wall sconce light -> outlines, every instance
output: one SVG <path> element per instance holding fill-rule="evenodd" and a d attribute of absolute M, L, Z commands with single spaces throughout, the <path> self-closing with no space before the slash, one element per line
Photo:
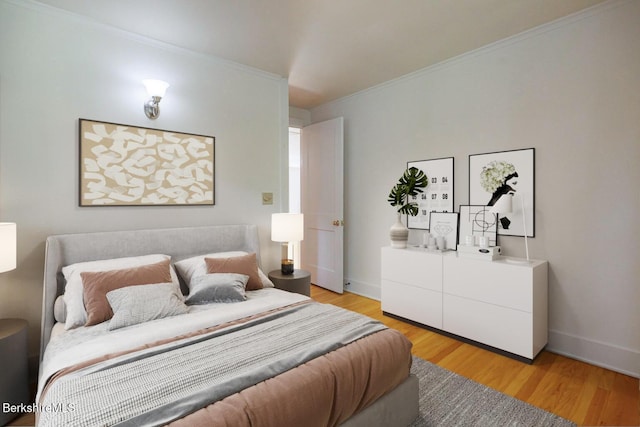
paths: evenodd
<path fill-rule="evenodd" d="M 169 86 L 168 83 L 160 80 L 150 79 L 146 79 L 142 81 L 146 88 L 148 94 L 151 98 L 146 102 L 144 106 L 144 110 L 146 115 L 149 119 L 156 119 L 159 115 L 159 103 L 162 98 L 165 94 L 166 90 Z"/>

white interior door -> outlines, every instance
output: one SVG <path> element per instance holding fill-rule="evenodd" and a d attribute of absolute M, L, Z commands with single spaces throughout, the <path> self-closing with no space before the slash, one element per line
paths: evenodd
<path fill-rule="evenodd" d="M 301 243 L 302 268 L 310 272 L 312 283 L 338 293 L 343 293 L 343 117 L 318 123 L 302 128 L 301 135 L 301 208 L 305 221 L 304 239 Z"/>

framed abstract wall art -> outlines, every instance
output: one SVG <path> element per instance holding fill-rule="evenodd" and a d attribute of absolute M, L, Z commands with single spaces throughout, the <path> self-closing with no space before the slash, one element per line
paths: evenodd
<path fill-rule="evenodd" d="M 418 215 L 414 216 L 408 216 L 407 224 L 408 228 L 430 230 L 430 216 L 431 212 L 453 212 L 454 190 L 454 157 L 446 158 L 407 162 L 407 169 L 411 167 L 415 167 L 421 170 L 427 175 L 429 183 L 424 192 L 412 198 L 412 201 L 417 203 L 419 207 Z"/>
<path fill-rule="evenodd" d="M 501 197 L 512 197 L 512 212 L 499 215 L 498 235 L 524 236 L 526 226 L 527 237 L 534 237 L 535 223 L 535 148 L 524 149 L 473 155 L 469 155 L 469 205 L 475 205 L 494 206 Z"/>
<path fill-rule="evenodd" d="M 489 246 L 497 246 L 497 239 L 498 219 L 497 214 L 490 212 L 490 207 L 483 205 L 461 205 L 459 212 L 460 216 L 459 221 L 459 243 L 462 243 L 466 236 L 489 236 Z"/>
<path fill-rule="evenodd" d="M 79 174 L 79 206 L 140 206 L 163 205 L 214 205 L 214 171 L 215 141 L 214 137 L 81 119 L 79 123 L 80 161 Z"/>

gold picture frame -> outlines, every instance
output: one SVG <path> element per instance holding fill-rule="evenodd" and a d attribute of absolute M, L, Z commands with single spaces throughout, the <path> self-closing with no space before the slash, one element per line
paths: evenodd
<path fill-rule="evenodd" d="M 84 119 L 79 119 L 79 150 L 80 154 L 79 181 L 79 206 L 169 206 L 214 205 L 215 155 L 215 137 L 199 135 Z"/>

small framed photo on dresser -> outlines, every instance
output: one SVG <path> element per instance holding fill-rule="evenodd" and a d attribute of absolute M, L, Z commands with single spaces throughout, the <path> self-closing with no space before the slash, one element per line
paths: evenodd
<path fill-rule="evenodd" d="M 458 213 L 452 212 L 431 212 L 430 217 L 430 226 L 431 224 L 430 234 L 438 241 L 444 240 L 444 246 L 443 248 L 439 242 L 437 245 L 439 250 L 457 250 L 458 232 Z"/>

